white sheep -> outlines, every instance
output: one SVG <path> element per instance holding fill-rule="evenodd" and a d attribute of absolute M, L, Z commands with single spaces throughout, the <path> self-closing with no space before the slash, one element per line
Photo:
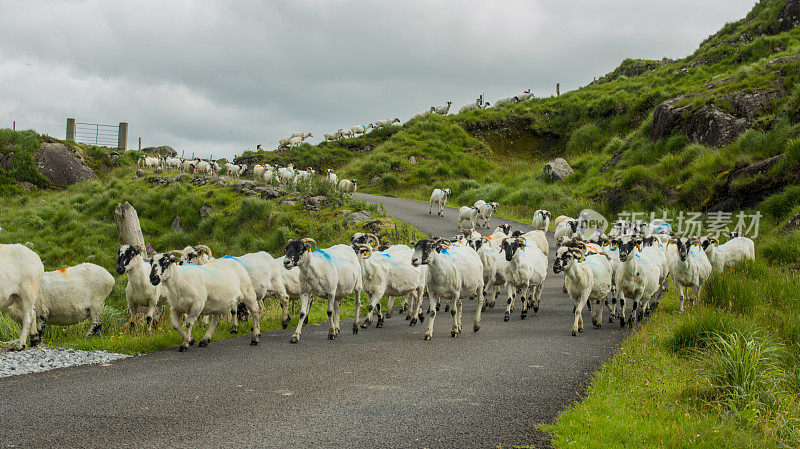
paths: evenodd
<path fill-rule="evenodd" d="M 547 258 L 536 246 L 528 244 L 523 236 L 503 239 L 501 243 L 501 251 L 505 253 L 506 266 L 505 275 L 508 291 L 508 298 L 504 321 L 509 321 L 511 312 L 517 297 L 521 298 L 522 305 L 521 318 L 526 319 L 528 309 L 532 306 L 534 313 L 538 312 L 542 290 L 542 286 L 547 274 Z"/>
<path fill-rule="evenodd" d="M 267 169 L 265 166 L 258 164 L 253 167 L 253 179 L 257 181 L 262 181 L 264 178 L 264 174 L 266 173 Z"/>
<path fill-rule="evenodd" d="M 353 179 L 343 179 L 339 181 L 338 189 L 343 192 L 354 196 L 357 189 L 357 180 Z"/>
<path fill-rule="evenodd" d="M 246 165 L 238 165 L 230 163 L 226 163 L 225 167 L 227 175 L 232 176 L 238 179 L 242 173 L 243 174 L 247 167 Z"/>
<path fill-rule="evenodd" d="M 65 326 L 77 324 L 90 317 L 91 325 L 85 337 L 96 335 L 102 328 L 102 311 L 105 300 L 111 292 L 115 283 L 114 277 L 102 267 L 89 263 L 84 263 L 79 265 L 53 271 L 45 272 L 37 294 L 35 310 L 35 317 L 37 336 L 31 335 L 31 343 L 33 347 L 41 341 L 47 324 Z M 8 315 L 18 323 L 22 322 L 22 310 L 16 302 L 8 308 Z"/>
<path fill-rule="evenodd" d="M 515 96 L 514 97 L 504 98 L 497 100 L 494 107 L 496 108 L 507 105 L 519 103 L 519 98 Z"/>
<path fill-rule="evenodd" d="M 287 186 L 293 183 L 296 173 L 291 165 L 286 167 L 280 167 L 277 172 L 277 176 L 280 183 Z"/>
<path fill-rule="evenodd" d="M 549 227 L 551 216 L 551 212 L 547 210 L 537 210 L 534 214 L 532 220 L 532 225 L 536 230 L 547 231 Z"/>
<path fill-rule="evenodd" d="M 435 107 L 434 111 L 437 115 L 441 115 L 443 116 L 448 114 L 452 103 L 452 101 L 447 101 L 445 106 L 441 106 Z"/>
<path fill-rule="evenodd" d="M 592 323 L 599 329 L 602 325 L 602 316 L 604 307 L 613 282 L 613 268 L 608 258 L 603 254 L 586 255 L 585 244 L 579 242 L 570 242 L 558 249 L 553 266 L 554 273 L 564 272 L 567 292 L 575 302 L 572 336 L 576 336 L 578 332 L 583 332 L 583 327 L 582 311 L 588 302 L 591 313 Z"/>
<path fill-rule="evenodd" d="M 677 253 L 670 259 L 670 274 L 677 289 L 680 299 L 680 312 L 684 313 L 684 304 L 685 298 L 688 288 L 692 288 L 689 297 L 690 301 L 695 305 L 703 285 L 707 281 L 711 274 L 712 266 L 705 252 L 699 246 L 699 241 L 693 238 L 680 237 L 672 240 L 670 243 L 675 245 L 677 249 Z"/>
<path fill-rule="evenodd" d="M 181 161 L 179 158 L 171 157 L 167 157 L 164 161 L 165 168 L 173 170 L 179 170 L 181 166 Z"/>
<path fill-rule="evenodd" d="M 701 244 L 707 255 L 715 272 L 722 273 L 725 268 L 734 266 L 744 260 L 755 260 L 755 255 L 754 242 L 749 238 L 740 236 L 732 239 L 720 245 L 715 237 L 709 237 L 701 239 Z"/>
<path fill-rule="evenodd" d="M 138 166 L 141 168 L 154 168 L 159 166 L 159 159 L 156 157 L 145 156 L 141 156 L 138 160 Z"/>
<path fill-rule="evenodd" d="M 372 128 L 373 124 L 368 124 L 366 125 L 362 125 L 356 126 L 351 128 L 351 132 L 352 132 L 354 136 L 358 134 L 364 134 L 366 133 L 368 129 Z"/>
<path fill-rule="evenodd" d="M 153 323 L 155 319 L 157 307 L 166 303 L 166 297 L 162 292 L 162 285 L 153 285 L 149 280 L 150 264 L 144 258 L 147 250 L 138 245 L 121 245 L 118 249 L 118 255 L 116 265 L 116 272 L 120 275 L 128 273 L 128 281 L 126 287 L 126 300 L 129 313 L 131 330 L 135 327 L 136 315 L 138 307 L 147 307 L 145 317 L 147 325 L 147 331 L 151 333 Z"/>
<path fill-rule="evenodd" d="M 260 329 L 261 311 L 249 276 L 245 268 L 238 262 L 230 258 L 223 258 L 212 261 L 202 266 L 191 264 L 178 265 L 179 258 L 174 254 L 156 254 L 151 261 L 150 282 L 155 285 L 163 284 L 170 308 L 171 325 L 184 337 L 178 351 L 185 351 L 193 342 L 191 335 L 193 327 L 199 315 L 212 315 L 212 322 L 198 345 L 203 347 L 208 345 L 221 317 L 237 309 L 239 303 L 243 303 L 253 317 L 253 332 L 251 338 L 251 345 L 257 345 L 260 340 Z M 185 331 L 181 325 L 181 317 L 185 314 Z"/>
<path fill-rule="evenodd" d="M 580 236 L 580 232 L 579 221 L 581 220 L 575 219 L 568 219 L 560 222 L 560 224 L 556 224 L 556 227 L 554 233 L 554 238 L 557 240 L 561 238 L 572 239 L 572 238 Z"/>
<path fill-rule="evenodd" d="M 534 97 L 534 95 L 531 91 L 530 89 L 526 89 L 522 94 L 516 96 L 518 102 L 526 101 L 529 100 Z"/>
<path fill-rule="evenodd" d="M 0 244 L 0 294 L 0 310 L 14 306 L 19 310 L 21 329 L 19 339 L 10 346 L 14 350 L 22 350 L 26 346 L 28 335 L 37 335 L 35 324 L 35 304 L 44 273 L 43 265 L 39 256 L 25 245 L 17 244 Z"/>
<path fill-rule="evenodd" d="M 507 263 L 502 256 L 499 246 L 491 246 L 489 238 L 485 237 L 470 240 L 470 246 L 475 249 L 479 256 L 483 266 L 483 272 L 485 304 L 484 309 L 487 307 L 491 308 L 495 307 L 496 299 L 500 291 L 500 287 L 506 284 L 505 276 Z M 494 290 L 489 292 L 490 287 Z"/>
<path fill-rule="evenodd" d="M 432 209 L 434 204 L 436 204 L 438 209 L 437 215 L 442 216 L 444 215 L 444 208 L 451 191 L 449 188 L 441 189 L 433 189 L 430 199 L 430 205 L 429 214 L 432 214 Z"/>
<path fill-rule="evenodd" d="M 400 123 L 400 122 L 399 118 L 395 118 L 390 120 L 389 119 L 385 120 L 379 120 L 374 123 L 374 128 L 378 128 L 389 127 L 393 125 L 393 123 Z"/>
<path fill-rule="evenodd" d="M 296 330 L 291 339 L 292 344 L 299 342 L 305 317 L 308 315 L 309 302 L 312 295 L 326 299 L 328 307 L 329 327 L 328 338 L 332 340 L 338 336 L 340 331 L 340 308 L 341 300 L 352 293 L 355 298 L 355 317 L 353 323 L 353 333 L 357 333 L 362 289 L 362 279 L 360 257 L 370 257 L 361 251 L 357 254 L 349 245 L 338 245 L 322 250 L 312 250 L 311 245 L 316 246 L 316 242 L 308 237 L 301 240 L 290 240 L 286 246 L 286 255 L 283 262 L 287 270 L 298 267 L 300 271 L 301 299 L 301 313 Z"/>
<path fill-rule="evenodd" d="M 354 135 L 351 129 L 344 129 L 339 132 L 340 138 L 349 137 L 353 137 Z"/>
<path fill-rule="evenodd" d="M 414 116 L 415 119 L 423 118 L 428 116 L 435 112 L 435 107 L 431 106 L 429 110 L 422 112 L 419 113 Z"/>
<path fill-rule="evenodd" d="M 452 301 L 451 315 L 453 319 L 451 336 L 456 337 L 461 333 L 462 327 L 463 297 L 478 296 L 478 303 L 473 328 L 475 332 L 479 331 L 481 324 L 481 314 L 484 302 L 483 289 L 482 263 L 476 251 L 468 246 L 450 247 L 450 243 L 445 240 L 424 239 L 415 243 L 414 252 L 411 261 L 413 266 L 428 265 L 426 288 L 429 293 L 430 301 L 429 312 L 430 318 L 424 340 L 431 340 L 436 312 L 436 306 L 437 298 L 444 298 Z"/>
<path fill-rule="evenodd" d="M 489 225 L 492 215 L 497 211 L 498 203 L 494 202 L 488 203 L 482 200 L 477 200 L 473 206 L 478 210 L 478 219 L 484 220 L 483 226 L 489 229 Z M 480 226 L 480 224 L 476 222 L 477 225 Z"/>
<path fill-rule="evenodd" d="M 337 132 L 331 133 L 325 133 L 324 136 L 324 140 L 327 141 L 332 141 L 336 140 L 341 137 L 341 133 L 342 129 L 340 128 Z"/>
<path fill-rule="evenodd" d="M 478 214 L 479 213 L 478 209 L 473 207 L 467 206 L 462 206 L 459 210 L 459 216 L 458 225 L 460 229 L 466 229 L 462 227 L 462 222 L 467 221 L 471 224 L 469 229 L 474 230 L 476 225 Z"/>
<path fill-rule="evenodd" d="M 475 103 L 471 103 L 464 106 L 459 110 L 459 113 L 462 113 L 475 110 L 481 110 L 486 108 L 490 106 L 490 102 L 487 102 L 482 105 L 481 104 L 481 98 L 477 98 L 479 99 L 476 99 Z"/>
<path fill-rule="evenodd" d="M 619 258 L 621 262 L 621 266 L 615 277 L 620 299 L 619 303 L 621 311 L 620 324 L 624 327 L 626 320 L 626 307 L 625 298 L 633 298 L 633 308 L 629 324 L 632 328 L 637 320 L 643 318 L 645 305 L 661 288 L 660 278 L 661 274 L 661 266 L 658 260 L 654 260 L 642 252 L 642 239 L 637 236 L 624 236 L 613 240 L 619 251 Z"/>
<path fill-rule="evenodd" d="M 549 256 L 549 243 L 547 239 L 546 235 L 544 231 L 534 230 L 526 233 L 522 233 L 519 231 L 515 231 L 510 237 L 517 237 L 521 236 L 525 238 L 526 243 L 529 245 L 535 245 L 545 256 Z"/>
<path fill-rule="evenodd" d="M 332 169 L 327 169 L 326 172 L 326 180 L 330 183 L 335 187 L 338 183 L 338 177 L 336 173 L 334 173 Z"/>

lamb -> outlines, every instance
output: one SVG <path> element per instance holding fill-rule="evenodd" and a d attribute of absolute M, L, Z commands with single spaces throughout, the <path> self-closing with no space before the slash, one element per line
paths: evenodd
<path fill-rule="evenodd" d="M 212 315 L 212 321 L 198 346 L 203 347 L 208 345 L 222 316 L 237 308 L 239 303 L 243 303 L 253 317 L 253 329 L 250 345 L 257 345 L 260 340 L 260 329 L 261 313 L 250 278 L 245 268 L 238 262 L 230 258 L 222 258 L 201 266 L 190 264 L 178 265 L 178 258 L 174 252 L 166 254 L 156 254 L 151 261 L 150 281 L 154 286 L 162 283 L 170 306 L 170 317 L 172 326 L 182 335 L 183 341 L 179 347 L 179 351 L 185 351 L 193 342 L 191 337 L 192 329 L 199 315 Z M 185 314 L 185 331 L 181 325 L 181 317 Z"/>
<path fill-rule="evenodd" d="M 644 309 L 649 301 L 661 288 L 660 279 L 661 267 L 658 261 L 650 258 L 641 251 L 642 239 L 638 236 L 624 236 L 612 241 L 619 248 L 619 258 L 622 264 L 613 281 L 617 284 L 618 292 L 621 297 L 619 302 L 621 310 L 620 324 L 624 327 L 626 320 L 625 298 L 633 298 L 633 309 L 631 318 L 628 324 L 631 327 L 644 316 Z"/>
<path fill-rule="evenodd" d="M 744 260 L 755 260 L 755 255 L 754 243 L 750 238 L 744 237 L 736 237 L 723 244 L 720 245 L 715 237 L 708 237 L 701 240 L 701 244 L 709 259 L 715 272 L 723 272 L 726 267 L 732 267 Z"/>
<path fill-rule="evenodd" d="M 225 166 L 226 172 L 228 175 L 237 178 L 242 174 L 243 174 L 247 167 L 246 165 L 239 165 L 228 163 Z"/>
<path fill-rule="evenodd" d="M 436 314 L 436 300 L 441 297 L 452 301 L 451 315 L 453 319 L 451 337 L 456 337 L 461 334 L 462 324 L 463 298 L 477 295 L 478 303 L 473 328 L 475 332 L 479 332 L 481 325 L 481 314 L 484 302 L 483 289 L 482 263 L 476 251 L 469 246 L 450 247 L 450 242 L 446 240 L 423 239 L 415 243 L 414 251 L 411 261 L 413 266 L 427 265 L 428 269 L 426 287 L 429 293 L 430 301 L 429 312 L 430 318 L 424 340 L 431 340 L 433 332 L 433 326 Z"/>
<path fill-rule="evenodd" d="M 534 213 L 532 221 L 532 225 L 536 230 L 547 231 L 549 227 L 551 216 L 551 212 L 547 210 L 538 210 Z"/>
<path fill-rule="evenodd" d="M 508 264 L 505 273 L 508 291 L 508 301 L 504 321 L 509 321 L 515 299 L 520 296 L 522 304 L 521 319 L 525 319 L 529 306 L 533 307 L 534 313 L 538 312 L 543 283 L 547 273 L 547 257 L 535 246 L 528 244 L 523 236 L 503 239 L 501 243 L 501 251 L 505 253 L 505 259 Z"/>
<path fill-rule="evenodd" d="M 487 203 L 483 200 L 479 200 L 475 202 L 474 206 L 478 211 L 478 218 L 484 220 L 483 227 L 489 228 L 489 223 L 493 214 L 496 210 L 499 205 L 495 202 Z"/>
<path fill-rule="evenodd" d="M 414 116 L 415 119 L 423 118 L 428 116 L 435 112 L 435 107 L 431 106 L 429 110 L 422 112 L 419 113 Z"/>
<path fill-rule="evenodd" d="M 336 173 L 334 173 L 332 169 L 327 169 L 326 172 L 326 180 L 335 186 L 337 186 L 338 182 L 338 177 Z"/>
<path fill-rule="evenodd" d="M 603 254 L 586 255 L 585 246 L 580 242 L 571 242 L 558 249 L 553 266 L 554 273 L 564 272 L 567 291 L 575 302 L 574 319 L 572 334 L 574 336 L 583 331 L 582 311 L 588 302 L 591 313 L 592 323 L 597 328 L 602 327 L 602 317 L 604 305 L 608 294 L 611 290 L 613 279 L 613 268 L 608 258 Z"/>
<path fill-rule="evenodd" d="M 299 182 L 307 182 L 307 183 L 311 181 L 316 170 L 310 167 L 306 170 L 299 170 L 296 175 L 293 181 L 295 185 Z"/>
<path fill-rule="evenodd" d="M 184 160 L 181 165 L 181 170 L 185 173 L 192 173 L 194 172 L 199 161 L 197 160 Z"/>
<path fill-rule="evenodd" d="M 437 115 L 441 115 L 444 116 L 448 114 L 452 103 L 452 101 L 447 101 L 445 106 L 439 106 L 434 109 L 434 111 Z"/>
<path fill-rule="evenodd" d="M 111 292 L 115 283 L 114 277 L 105 269 L 97 265 L 89 263 L 84 263 L 79 265 L 44 273 L 36 298 L 35 313 L 36 335 L 31 334 L 31 345 L 35 346 L 41 341 L 47 324 L 65 326 L 77 324 L 91 317 L 92 324 L 85 337 L 95 336 L 102 329 L 102 311 L 105 300 Z M 8 315 L 18 323 L 22 323 L 22 310 L 17 302 L 8 307 Z"/>
<path fill-rule="evenodd" d="M 363 251 L 355 252 L 349 245 L 338 245 L 322 250 L 311 251 L 312 243 L 316 248 L 316 242 L 308 237 L 300 240 L 292 240 L 287 243 L 284 267 L 288 270 L 298 266 L 300 271 L 301 299 L 301 313 L 296 330 L 291 339 L 292 344 L 300 341 L 303 322 L 308 313 L 309 301 L 312 295 L 327 299 L 328 306 L 329 328 L 328 338 L 334 340 L 340 333 L 340 300 L 354 292 L 355 297 L 355 317 L 353 323 L 353 333 L 357 333 L 362 289 L 362 275 L 360 257 L 365 258 L 370 256 Z"/>
<path fill-rule="evenodd" d="M 503 98 L 495 102 L 495 108 L 501 107 L 506 105 L 519 103 L 519 101 L 520 101 L 518 97 L 514 96 L 515 97 Z"/>
<path fill-rule="evenodd" d="M 118 249 L 118 255 L 116 265 L 116 272 L 120 275 L 128 273 L 128 281 L 126 287 L 126 301 L 130 316 L 130 326 L 132 330 L 135 326 L 136 314 L 138 307 L 146 307 L 146 320 L 148 333 L 152 331 L 152 325 L 155 320 L 156 308 L 166 302 L 166 297 L 162 292 L 162 285 L 154 286 L 149 279 L 150 264 L 145 260 L 146 250 L 138 245 L 121 245 Z"/>
<path fill-rule="evenodd" d="M 380 128 L 385 127 L 389 127 L 393 125 L 393 123 L 400 123 L 400 122 L 399 118 L 395 118 L 390 120 L 389 119 L 385 120 L 379 120 L 374 123 L 373 127 L 377 129 Z"/>
<path fill-rule="evenodd" d="M 353 179 L 343 179 L 339 182 L 338 189 L 345 193 L 349 193 L 353 197 L 357 189 L 357 180 Z"/>
<path fill-rule="evenodd" d="M 463 229 L 462 224 L 463 221 L 469 221 L 470 225 L 470 229 L 474 230 L 476 225 L 478 214 L 478 209 L 474 207 L 462 206 L 459 210 L 459 219 L 458 224 L 459 228 Z"/>
<path fill-rule="evenodd" d="M 442 216 L 444 215 L 444 208 L 451 191 L 449 188 L 441 189 L 433 189 L 430 199 L 430 205 L 429 214 L 432 214 L 432 209 L 434 204 L 436 204 L 438 208 L 437 215 Z"/>
<path fill-rule="evenodd" d="M 692 304 L 696 304 L 701 288 L 711 275 L 712 266 L 705 252 L 699 248 L 699 241 L 695 238 L 679 237 L 670 241 L 677 247 L 677 253 L 670 260 L 670 273 L 677 289 L 680 299 L 680 312 L 684 313 L 684 302 L 687 291 L 691 286 L 691 294 L 688 296 Z"/>
<path fill-rule="evenodd" d="M 0 244 L 0 279 L 4 280 L 0 284 L 0 310 L 7 308 L 16 307 L 20 316 L 20 335 L 17 341 L 11 344 L 11 350 L 21 350 L 25 349 L 29 333 L 33 338 L 37 334 L 35 324 L 36 316 L 35 305 L 39 289 L 43 279 L 44 271 L 43 265 L 39 256 L 25 245 L 17 244 Z"/>
<path fill-rule="evenodd" d="M 352 244 L 355 251 L 364 250 L 370 253 L 369 257 L 361 260 L 363 290 L 369 298 L 368 313 L 361 328 L 366 328 L 371 325 L 373 312 L 377 313 L 377 322 L 376 327 L 382 327 L 384 319 L 381 310 L 380 300 L 384 294 L 392 298 L 411 295 L 411 305 L 409 313 L 412 317 L 411 325 L 424 321 L 424 316 L 421 312 L 421 301 L 425 286 L 427 272 L 426 267 L 414 267 L 409 263 L 414 251 L 406 245 L 393 245 L 383 251 L 377 251 L 373 253 L 369 246 L 359 243 L 355 235 Z M 368 238 L 373 239 L 378 244 L 378 238 L 368 233 Z"/>
<path fill-rule="evenodd" d="M 287 147 L 291 148 L 294 147 L 300 146 L 303 142 L 304 141 L 304 137 L 300 136 L 296 137 L 291 138 L 287 144 Z"/>

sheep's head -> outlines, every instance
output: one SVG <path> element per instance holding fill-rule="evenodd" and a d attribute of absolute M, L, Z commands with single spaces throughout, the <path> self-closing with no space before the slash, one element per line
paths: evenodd
<path fill-rule="evenodd" d="M 573 261 L 580 263 L 585 259 L 585 247 L 565 245 L 558 249 L 553 266 L 553 271 L 557 274 L 567 269 Z"/>
<path fill-rule="evenodd" d="M 389 123 L 393 123 L 395 122 L 400 123 L 400 119 L 399 118 L 395 118 Z"/>
<path fill-rule="evenodd" d="M 634 255 L 642 247 L 642 240 L 641 236 L 637 235 L 633 235 L 631 236 L 626 236 L 616 239 L 612 241 L 619 249 L 619 255 L 620 261 L 625 262 L 630 255 Z"/>
<path fill-rule="evenodd" d="M 129 267 L 129 265 L 134 258 L 138 255 L 144 256 L 146 254 L 146 250 L 141 245 L 120 245 L 118 252 L 118 256 L 116 264 L 116 272 L 120 275 L 124 274 Z"/>
<path fill-rule="evenodd" d="M 450 241 L 448 240 L 435 238 L 431 239 L 423 239 L 416 242 L 414 246 L 414 251 L 411 262 L 414 267 L 427 264 L 431 261 L 434 253 L 438 253 L 450 246 Z"/>
<path fill-rule="evenodd" d="M 361 244 L 353 243 L 352 248 L 361 259 L 366 259 L 372 256 L 373 250 L 371 246 L 365 244 Z"/>
<path fill-rule="evenodd" d="M 451 193 L 451 189 L 447 188 L 442 190 L 446 197 L 448 197 Z"/>
<path fill-rule="evenodd" d="M 151 261 L 150 282 L 151 280 L 152 285 L 158 285 L 163 281 L 169 280 L 172 274 L 172 270 L 169 270 L 170 266 L 177 263 L 183 254 L 179 251 L 176 250 L 169 253 L 164 253 L 156 254 Z"/>
<path fill-rule="evenodd" d="M 523 250 L 527 246 L 525 237 L 520 236 L 519 237 L 509 238 L 504 238 L 501 243 L 501 251 L 506 253 L 505 254 L 506 261 L 511 261 L 516 251 L 521 249 Z"/>
<path fill-rule="evenodd" d="M 705 237 L 700 240 L 700 243 L 703 249 L 706 250 L 710 247 L 714 247 L 718 245 L 719 243 L 718 239 L 714 237 L 710 236 L 706 237 Z"/>
<path fill-rule="evenodd" d="M 508 235 L 511 229 L 511 225 L 509 224 L 502 224 L 497 227 L 505 234 Z"/>
<path fill-rule="evenodd" d="M 378 238 L 375 234 L 369 233 L 364 233 L 360 232 L 354 234 L 351 238 L 351 245 L 371 245 L 373 242 L 375 247 L 380 246 L 380 242 Z"/>
<path fill-rule="evenodd" d="M 691 251 L 691 247 L 699 243 L 696 237 L 679 237 L 677 238 L 673 238 L 670 242 L 675 244 L 677 248 L 677 253 L 681 261 L 685 261 L 689 255 Z"/>
<path fill-rule="evenodd" d="M 299 240 L 290 240 L 286 246 L 286 256 L 284 260 L 284 266 L 287 270 L 299 265 L 303 258 L 316 248 L 316 242 L 310 238 L 306 238 Z"/>

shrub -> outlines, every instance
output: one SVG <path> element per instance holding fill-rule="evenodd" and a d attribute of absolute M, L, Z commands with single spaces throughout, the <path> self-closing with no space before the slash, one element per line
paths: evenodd
<path fill-rule="evenodd" d="M 600 130 L 593 122 L 582 126 L 573 132 L 567 144 L 567 149 L 569 152 L 574 154 L 598 150 L 602 142 L 602 138 Z"/>

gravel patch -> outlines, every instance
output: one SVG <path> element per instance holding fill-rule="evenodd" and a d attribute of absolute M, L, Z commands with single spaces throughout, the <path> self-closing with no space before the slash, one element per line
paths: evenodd
<path fill-rule="evenodd" d="M 124 354 L 112 353 L 105 351 L 87 351 L 71 349 L 41 349 L 37 348 L 18 352 L 11 352 L 0 354 L 0 378 L 24 374 L 48 371 L 53 369 L 90 364 L 102 364 L 131 356 Z"/>

